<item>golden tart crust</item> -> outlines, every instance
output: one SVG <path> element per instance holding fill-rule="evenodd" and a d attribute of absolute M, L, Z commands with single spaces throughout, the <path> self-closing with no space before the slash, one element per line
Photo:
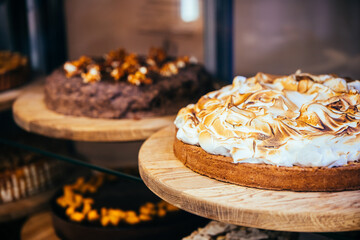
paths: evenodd
<path fill-rule="evenodd" d="M 360 162 L 354 162 L 344 166 L 331 168 L 323 167 L 300 167 L 296 166 L 292 167 L 277 166 L 268 164 L 234 163 L 232 158 L 223 156 L 210 154 L 206 152 L 200 147 L 184 143 L 175 137 L 174 146 L 174 154 L 185 166 L 198 173 L 222 181 L 237 184 L 242 186 L 276 190 L 307 191 L 332 191 L 355 190 L 360 189 Z"/>

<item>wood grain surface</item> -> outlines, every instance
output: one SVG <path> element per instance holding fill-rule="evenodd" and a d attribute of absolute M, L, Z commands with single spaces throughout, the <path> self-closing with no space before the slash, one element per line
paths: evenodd
<path fill-rule="evenodd" d="M 185 167 L 175 156 L 173 152 L 173 144 L 175 133 L 175 128 L 171 126 L 158 132 L 145 141 L 139 152 L 139 170 L 142 178 L 147 186 L 158 196 L 182 209 L 204 217 L 228 223 L 257 228 L 286 231 L 309 232 L 332 232 L 360 230 L 360 191 L 326 192 L 306 192 L 274 191 L 243 187 L 218 181 L 198 174 Z"/>
<path fill-rule="evenodd" d="M 47 109 L 43 100 L 44 99 L 43 86 L 37 86 L 30 89 L 17 99 L 13 106 L 13 114 L 16 123 L 25 130 L 50 137 L 58 138 L 81 141 L 94 141 L 103 142 L 144 140 L 158 130 L 171 124 L 176 116 L 168 116 L 153 118 L 148 118 L 139 120 L 125 119 L 101 119 L 82 117 L 66 116 Z"/>
<path fill-rule="evenodd" d="M 21 239 L 24 240 L 61 240 L 56 235 L 52 224 L 51 213 L 48 211 L 44 212 L 42 212 L 34 215 L 29 218 L 24 225 L 21 231 Z"/>

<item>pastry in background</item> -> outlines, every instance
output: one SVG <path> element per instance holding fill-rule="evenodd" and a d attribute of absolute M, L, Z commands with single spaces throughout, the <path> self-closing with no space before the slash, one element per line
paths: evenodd
<path fill-rule="evenodd" d="M 28 59 L 24 56 L 20 55 L 19 53 L 15 53 L 8 51 L 0 51 L 0 91 L 9 89 L 14 88 L 24 83 L 28 80 L 29 70 Z"/>
<path fill-rule="evenodd" d="M 39 193 L 58 187 L 69 178 L 63 175 L 65 172 L 69 173 L 67 165 L 65 163 L 44 157 L 37 154 L 26 151 L 11 148 L 7 146 L 0 146 L 1 155 L 0 156 L 0 204 L 12 202 L 29 197 L 33 196 Z"/>

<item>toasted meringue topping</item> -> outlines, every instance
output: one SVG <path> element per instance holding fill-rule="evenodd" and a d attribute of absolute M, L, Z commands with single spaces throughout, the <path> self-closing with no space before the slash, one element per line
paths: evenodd
<path fill-rule="evenodd" d="M 253 77 L 247 79 L 241 76 L 235 77 L 232 84 L 204 95 L 196 104 L 191 104 L 180 110 L 174 123 L 178 129 L 177 138 L 186 143 L 199 146 L 211 154 L 228 156 L 232 157 L 235 163 L 263 163 L 281 166 L 323 167 L 332 167 L 344 165 L 351 161 L 358 161 L 360 157 L 360 81 L 349 82 L 335 75 L 314 75 L 298 72 L 288 76 L 276 76 L 260 73 Z"/>

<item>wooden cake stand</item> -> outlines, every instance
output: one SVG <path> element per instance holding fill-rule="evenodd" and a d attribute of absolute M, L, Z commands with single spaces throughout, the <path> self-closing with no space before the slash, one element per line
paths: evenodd
<path fill-rule="evenodd" d="M 36 214 L 30 217 L 26 222 L 23 227 L 21 231 L 21 239 L 24 240 L 61 240 L 57 236 L 55 232 L 54 228 L 52 224 L 51 212 L 48 211 L 44 211 Z"/>
<path fill-rule="evenodd" d="M 54 189 L 55 190 L 51 190 L 41 193 L 22 199 L 13 202 L 1 204 L 0 207 L 0 222 L 4 222 L 9 221 L 20 218 L 33 213 L 42 209 L 45 207 L 49 200 L 54 194 L 57 191 Z"/>
<path fill-rule="evenodd" d="M 13 114 L 16 123 L 25 130 L 50 137 L 81 141 L 91 141 L 104 142 L 144 140 L 158 130 L 172 123 L 176 116 L 168 116 L 152 118 L 148 118 L 139 120 L 125 119 L 99 119 L 83 117 L 66 116 L 47 109 L 43 100 L 44 99 L 43 86 L 32 88 L 17 99 L 13 106 Z"/>
<path fill-rule="evenodd" d="M 283 231 L 312 232 L 332 232 L 360 230 L 360 191 L 326 192 L 306 192 L 274 191 L 243 187 L 215 180 L 196 173 L 184 166 L 175 156 L 173 152 L 173 145 L 175 130 L 172 125 L 158 132 L 145 141 L 139 152 L 139 169 L 141 176 L 145 183 L 155 194 L 174 205 L 192 213 L 208 218 L 228 223 L 251 227 Z"/>

